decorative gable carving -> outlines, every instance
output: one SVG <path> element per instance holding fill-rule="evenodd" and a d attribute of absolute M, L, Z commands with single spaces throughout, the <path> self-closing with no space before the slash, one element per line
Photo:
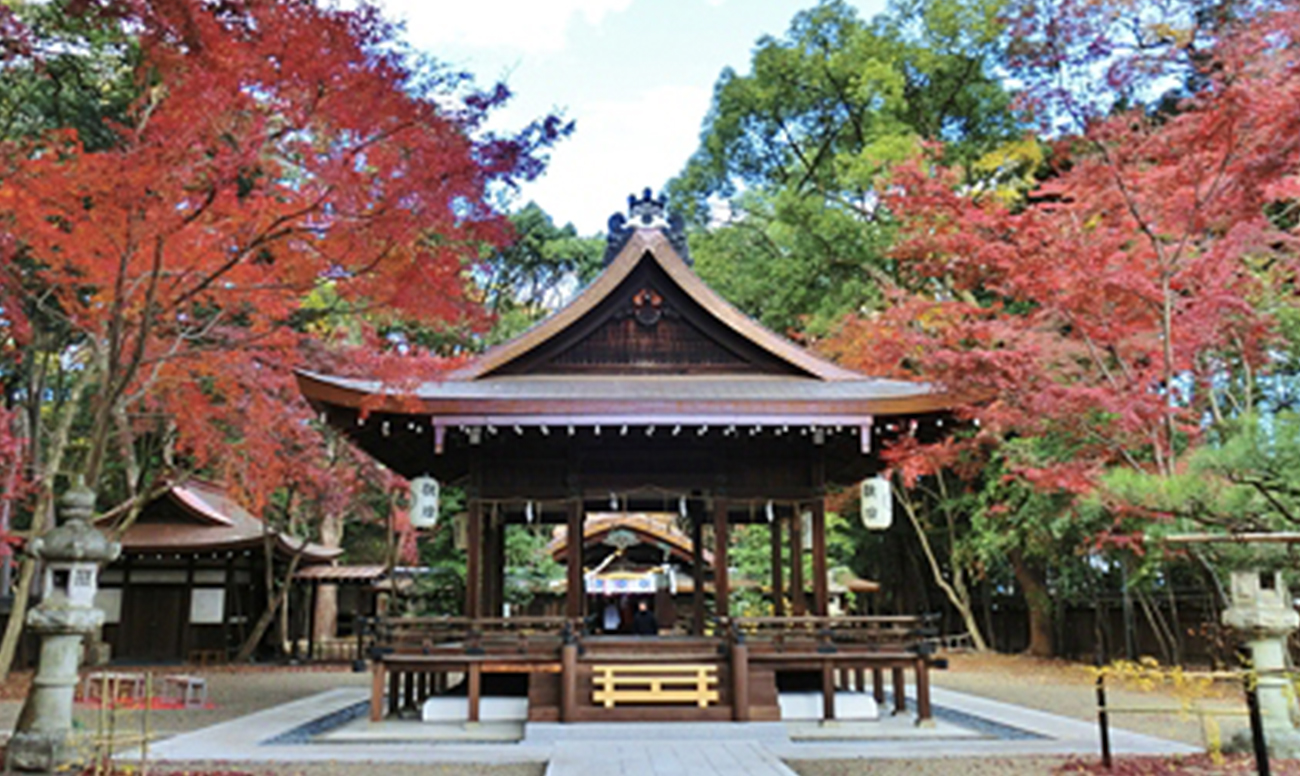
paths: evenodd
<path fill-rule="evenodd" d="M 548 343 L 502 370 L 500 374 L 616 374 L 637 375 L 706 373 L 767 374 L 793 374 L 793 369 L 735 333 L 692 299 L 648 256 L 627 278 L 594 309 Z"/>

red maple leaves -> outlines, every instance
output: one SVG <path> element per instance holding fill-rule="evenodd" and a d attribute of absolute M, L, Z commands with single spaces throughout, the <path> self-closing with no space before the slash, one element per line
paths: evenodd
<path fill-rule="evenodd" d="M 1296 198 L 1300 156 L 1300 71 L 1291 47 L 1300 35 L 1300 16 L 1290 10 L 1260 17 L 1217 41 L 1204 86 L 1175 111 L 1156 115 L 1133 110 L 1092 122 L 1084 135 L 1058 141 L 1051 176 L 1025 202 L 1010 206 L 996 196 L 973 194 L 934 155 L 898 172 L 888 205 L 902 221 L 903 237 L 894 250 L 904 288 L 890 309 L 876 318 L 849 320 L 831 348 L 851 363 L 876 372 L 889 365 L 984 399 L 963 409 L 981 422 L 978 436 L 987 439 L 1019 434 L 1059 434 L 1072 440 L 1070 459 L 1019 473 L 1047 489 L 1086 492 L 1106 466 L 1117 463 L 1161 473 L 1173 473 L 1182 450 L 1194 441 L 1230 375 L 1267 366 L 1271 329 L 1262 297 L 1295 281 L 1295 219 L 1275 217 Z"/>
<path fill-rule="evenodd" d="M 94 479 L 122 426 L 119 415 L 168 418 L 198 467 L 217 467 L 258 495 L 303 473 L 303 452 L 318 448 L 290 373 L 307 362 L 309 341 L 340 331 L 355 344 L 388 345 L 365 334 L 397 319 L 430 323 L 464 320 L 476 314 L 462 287 L 482 245 L 505 240 L 508 226 L 486 197 L 487 188 L 540 172 L 542 149 L 566 131 L 552 116 L 512 137 L 492 136 L 481 129 L 486 114 L 509 96 L 503 88 L 480 93 L 460 74 L 414 72 L 390 27 L 371 7 L 329 11 L 310 3 L 244 2 L 213 4 L 187 0 L 104 0 L 87 8 L 138 30 L 144 61 L 136 74 L 140 95 L 113 148 L 90 154 L 71 130 L 4 147 L 0 207 L 5 233 L 0 284 L 1 325 L 20 337 L 32 304 L 73 330 L 65 352 L 93 384 L 91 441 L 83 469 Z M 438 370 L 437 362 L 407 355 L 406 372 Z"/>

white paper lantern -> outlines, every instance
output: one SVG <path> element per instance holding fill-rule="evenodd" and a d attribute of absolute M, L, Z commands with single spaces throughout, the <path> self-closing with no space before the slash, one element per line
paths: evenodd
<path fill-rule="evenodd" d="M 863 525 L 869 530 L 880 531 L 888 529 L 892 523 L 892 494 L 889 480 L 881 477 L 873 477 L 863 481 L 860 486 L 860 514 Z"/>
<path fill-rule="evenodd" d="M 436 525 L 439 515 L 439 508 L 440 486 L 437 480 L 428 476 L 420 476 L 411 480 L 411 508 L 410 517 L 412 526 L 416 528 L 432 528 Z"/>

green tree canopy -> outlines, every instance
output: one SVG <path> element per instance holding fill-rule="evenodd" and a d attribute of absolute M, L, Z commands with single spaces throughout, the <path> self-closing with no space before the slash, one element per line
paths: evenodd
<path fill-rule="evenodd" d="M 1019 129 L 995 72 L 1002 55 L 1001 3 L 990 0 L 898 1 L 887 12 L 866 23 L 841 0 L 828 0 L 796 15 L 785 37 L 760 39 L 748 75 L 725 69 L 717 83 L 698 149 L 669 190 L 676 204 L 696 227 L 692 247 L 700 274 L 730 300 L 775 329 L 822 331 L 846 312 L 876 305 L 892 274 L 884 254 L 892 236 L 889 220 L 878 206 L 881 177 L 892 163 L 913 156 L 922 142 L 943 142 L 947 158 L 974 168 L 980 158 L 1018 137 Z M 724 224 L 704 229 L 720 209 L 728 213 Z"/>

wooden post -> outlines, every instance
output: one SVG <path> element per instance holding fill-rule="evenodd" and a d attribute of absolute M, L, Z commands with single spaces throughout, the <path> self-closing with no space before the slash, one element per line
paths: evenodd
<path fill-rule="evenodd" d="M 402 672 L 398 670 L 393 670 L 388 672 L 389 687 L 388 688 L 388 710 L 390 715 L 396 715 L 400 708 L 401 697 L 400 696 Z"/>
<path fill-rule="evenodd" d="M 859 665 L 853 669 L 854 679 L 854 688 L 857 692 L 864 693 L 866 692 L 865 674 L 865 668 Z"/>
<path fill-rule="evenodd" d="M 750 721 L 748 647 L 744 642 L 738 640 L 732 644 L 731 655 L 733 720 L 740 722 Z"/>
<path fill-rule="evenodd" d="M 893 713 L 896 715 L 906 712 L 904 670 L 902 666 L 895 666 L 892 670 L 894 701 L 894 708 Z"/>
<path fill-rule="evenodd" d="M 790 565 L 791 569 L 790 584 L 792 599 L 793 616 L 803 616 L 807 614 L 803 577 L 803 570 L 802 515 L 797 504 L 790 521 Z"/>
<path fill-rule="evenodd" d="M 410 709 L 416 708 L 416 685 L 417 673 L 412 670 L 408 670 L 405 674 L 405 684 L 403 690 L 403 708 Z"/>
<path fill-rule="evenodd" d="M 835 719 L 835 691 L 834 670 L 832 664 L 829 660 L 824 660 L 822 666 L 823 720 L 827 721 Z"/>
<path fill-rule="evenodd" d="M 468 712 L 467 721 L 471 723 L 479 723 L 480 715 L 481 685 L 481 672 L 482 666 L 481 662 L 475 660 L 468 663 L 467 697 L 468 703 Z"/>
<path fill-rule="evenodd" d="M 784 524 L 784 518 L 777 516 L 769 526 L 771 545 L 771 577 L 773 608 L 773 615 L 780 618 L 785 614 L 783 582 L 782 544 L 781 537 Z"/>
<path fill-rule="evenodd" d="M 702 517 L 697 511 L 688 507 L 691 524 L 693 592 L 692 597 L 692 634 L 698 636 L 703 635 L 704 629 L 705 616 L 703 540 L 702 535 L 703 522 Z"/>
<path fill-rule="evenodd" d="M 476 498 L 471 498 L 468 504 L 466 550 L 467 558 L 465 616 L 475 620 L 481 616 L 482 566 L 483 547 L 482 512 L 481 502 Z"/>
<path fill-rule="evenodd" d="M 577 668 L 578 646 L 574 643 L 565 643 L 561 649 L 561 703 L 560 718 L 561 722 L 576 722 L 577 696 Z"/>
<path fill-rule="evenodd" d="M 714 558 L 715 602 L 715 615 L 722 618 L 729 617 L 729 595 L 728 550 L 728 501 L 723 498 L 716 498 L 714 510 L 714 537 L 715 541 Z"/>
<path fill-rule="evenodd" d="M 370 706 L 370 721 L 375 722 L 381 721 L 383 717 L 383 702 L 385 678 L 385 667 L 382 658 L 377 658 L 373 663 L 372 684 Z"/>
<path fill-rule="evenodd" d="M 585 583 L 583 573 L 583 560 L 584 538 L 583 532 L 584 514 L 583 502 L 579 499 L 572 499 L 568 502 L 567 529 L 567 572 L 566 613 L 569 618 L 577 620 L 584 616 Z"/>
<path fill-rule="evenodd" d="M 917 657 L 915 670 L 916 682 L 917 724 L 922 725 L 928 724 L 932 718 L 932 712 L 930 700 L 929 664 L 925 657 Z"/>
<path fill-rule="evenodd" d="M 883 669 L 878 667 L 872 667 L 873 697 L 877 704 L 883 704 L 885 697 L 884 692 Z"/>
<path fill-rule="evenodd" d="M 498 617 L 500 613 L 496 598 L 496 584 L 498 571 L 497 564 L 497 544 L 498 540 L 497 509 L 480 511 L 480 516 L 483 523 L 482 535 L 483 555 L 481 567 L 482 571 L 482 593 L 480 613 L 484 617 Z"/>
<path fill-rule="evenodd" d="M 308 646 L 306 658 L 308 662 L 314 661 L 316 650 L 316 642 L 315 637 L 317 626 L 317 611 L 319 584 L 315 579 L 310 582 L 310 595 L 308 619 Z"/>
<path fill-rule="evenodd" d="M 811 511 L 812 521 L 812 541 L 813 561 L 812 565 L 814 600 L 814 612 L 817 616 L 826 617 L 829 613 L 829 605 L 824 502 L 818 498 L 812 505 Z"/>
<path fill-rule="evenodd" d="M 495 535 L 494 556 L 493 594 L 491 616 L 500 617 L 504 615 L 506 571 L 506 560 L 505 556 L 507 527 L 504 514 L 498 518 L 497 524 L 494 528 Z"/>

